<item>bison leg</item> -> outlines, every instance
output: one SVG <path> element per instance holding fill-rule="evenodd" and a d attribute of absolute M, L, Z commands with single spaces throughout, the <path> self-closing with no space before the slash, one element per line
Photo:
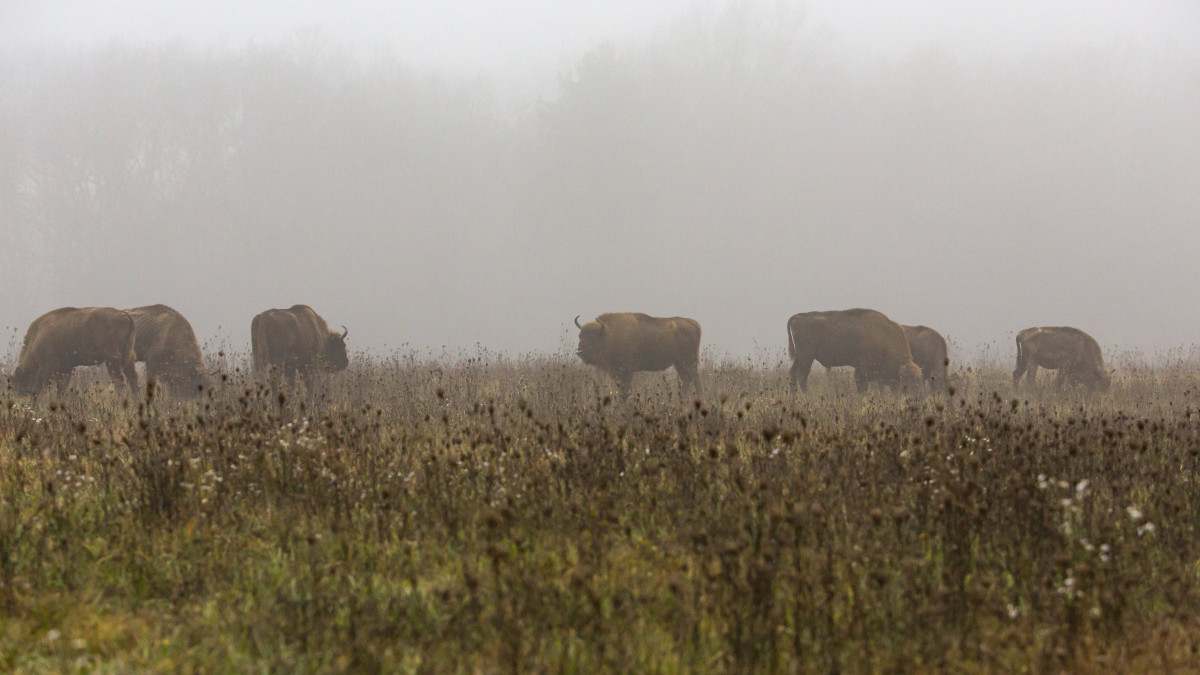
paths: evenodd
<path fill-rule="evenodd" d="M 633 371 L 617 371 L 613 374 L 617 382 L 619 395 L 623 397 L 627 396 L 632 386 L 633 378 Z"/>
<path fill-rule="evenodd" d="M 869 387 L 869 379 L 866 369 L 862 367 L 854 367 L 854 378 L 857 392 L 860 394 L 866 394 Z"/>
<path fill-rule="evenodd" d="M 1013 383 L 1014 389 L 1018 389 L 1020 376 L 1026 376 L 1027 387 L 1032 388 L 1036 386 L 1036 374 L 1039 366 L 1036 362 L 1029 358 L 1024 354 L 1019 354 L 1017 364 L 1013 374 Z"/>
<path fill-rule="evenodd" d="M 790 388 L 794 394 L 798 383 L 802 392 L 807 393 L 808 389 L 807 384 L 808 377 L 811 370 L 813 359 L 801 357 L 797 357 L 793 362 L 790 372 Z"/>
<path fill-rule="evenodd" d="M 136 393 L 137 383 L 136 371 L 130 366 L 127 370 L 119 361 L 105 361 L 106 368 L 114 385 L 114 389 L 127 388 L 131 393 Z"/>
<path fill-rule="evenodd" d="M 123 365 L 123 374 L 131 393 L 136 397 L 138 392 L 138 378 L 134 361 L 130 361 Z"/>
<path fill-rule="evenodd" d="M 67 392 L 72 373 L 72 368 L 65 371 L 53 371 L 43 378 L 39 387 L 39 391 L 45 388 L 47 384 L 52 382 L 55 386 L 59 396 L 65 396 Z"/>
<path fill-rule="evenodd" d="M 690 390 L 694 392 L 694 396 L 699 399 L 701 395 L 701 389 L 697 366 L 689 364 L 682 367 L 677 365 L 676 370 L 681 380 L 682 388 L 684 395 Z"/>

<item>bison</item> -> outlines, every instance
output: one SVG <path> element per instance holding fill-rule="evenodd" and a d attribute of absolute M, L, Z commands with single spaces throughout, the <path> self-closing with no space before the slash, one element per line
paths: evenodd
<path fill-rule="evenodd" d="M 1013 383 L 1015 389 L 1022 375 L 1027 375 L 1027 383 L 1034 384 L 1038 367 L 1058 371 L 1057 386 L 1061 388 L 1064 383 L 1094 391 L 1107 391 L 1111 385 L 1111 376 L 1105 366 L 1099 345 L 1089 334 L 1072 327 L 1035 327 L 1022 330 L 1016 336 L 1017 354 L 1016 367 L 1013 373 Z"/>
<path fill-rule="evenodd" d="M 933 329 L 922 325 L 914 326 L 902 325 L 910 350 L 913 360 L 920 368 L 931 390 L 945 390 L 948 386 L 948 365 L 947 344 L 943 336 Z"/>
<path fill-rule="evenodd" d="M 191 325 L 183 315 L 166 305 L 157 304 L 124 310 L 134 319 L 136 328 L 135 349 L 136 360 L 146 363 L 146 375 L 167 386 L 176 396 L 196 396 L 208 382 L 208 375 L 201 350 Z"/>
<path fill-rule="evenodd" d="M 345 341 L 348 331 L 344 326 L 341 333 L 329 329 L 324 319 L 306 305 L 297 304 L 288 309 L 270 309 L 255 315 L 251 324 L 252 360 L 255 373 L 261 375 L 275 367 L 291 382 L 297 373 L 307 377 L 317 373 L 343 370 L 349 365 Z"/>
<path fill-rule="evenodd" d="M 903 329 L 880 312 L 867 309 L 851 309 L 842 311 L 809 312 L 794 315 L 788 321 L 788 353 L 793 362 L 789 373 L 793 392 L 797 384 L 806 392 L 809 373 L 814 359 L 826 367 L 853 366 L 856 389 L 865 394 L 870 382 L 877 381 L 892 388 L 919 386 L 922 376 L 921 369 L 914 361 Z"/>
<path fill-rule="evenodd" d="M 581 326 L 577 315 L 574 323 L 580 329 L 578 355 L 584 363 L 597 367 L 617 380 L 619 391 L 627 394 L 635 371 L 658 371 L 674 366 L 685 391 L 690 388 L 696 396 L 700 397 L 700 384 L 698 371 L 701 327 L 696 320 L 681 317 L 659 318 L 640 313 L 606 313 Z"/>
<path fill-rule="evenodd" d="M 9 380 L 19 394 L 39 393 L 52 381 L 61 395 L 65 392 L 74 368 L 78 366 L 105 365 L 115 387 L 128 387 L 132 394 L 137 386 L 134 345 L 135 325 L 132 316 L 120 310 L 106 307 L 73 308 L 65 307 L 44 314 L 33 321 L 27 331 L 18 359 L 18 365 Z"/>

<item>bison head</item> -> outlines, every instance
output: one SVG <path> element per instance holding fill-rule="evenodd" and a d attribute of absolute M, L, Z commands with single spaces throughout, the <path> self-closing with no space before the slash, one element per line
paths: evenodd
<path fill-rule="evenodd" d="M 924 385 L 922 369 L 913 362 L 909 362 L 900 366 L 898 375 L 900 387 L 905 390 L 910 391 L 914 391 L 919 387 Z"/>
<path fill-rule="evenodd" d="M 605 354 L 605 325 L 598 320 L 579 325 L 578 315 L 575 319 L 575 325 L 580 329 L 579 342 L 577 354 L 584 363 L 591 365 L 603 366 Z"/>
<path fill-rule="evenodd" d="M 1093 369 L 1080 371 L 1068 371 L 1066 381 L 1069 386 L 1082 388 L 1089 391 L 1105 393 L 1109 391 L 1111 387 L 1111 374 L 1102 367 L 1098 367 Z"/>
<path fill-rule="evenodd" d="M 176 396 L 187 397 L 195 397 L 200 395 L 212 386 L 212 380 L 208 371 L 200 370 L 188 374 L 184 381 L 184 391 L 178 392 L 173 392 Z"/>
<path fill-rule="evenodd" d="M 348 334 L 348 330 L 343 326 L 343 333 L 339 333 L 331 331 L 327 334 L 322 356 L 333 370 L 343 370 L 348 367 L 348 356 L 345 343 L 345 339 Z"/>
<path fill-rule="evenodd" d="M 6 373 L 8 384 L 12 386 L 15 392 L 22 395 L 28 395 L 37 393 L 39 389 L 34 375 L 28 368 L 24 368 L 19 365 L 9 374 Z"/>

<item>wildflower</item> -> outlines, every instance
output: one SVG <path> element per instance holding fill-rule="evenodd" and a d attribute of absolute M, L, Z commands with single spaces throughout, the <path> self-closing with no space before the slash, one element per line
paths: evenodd
<path fill-rule="evenodd" d="M 1056 589 L 1057 594 L 1065 595 L 1070 598 L 1074 596 L 1074 588 L 1077 580 L 1073 577 L 1068 577 L 1063 580 L 1063 584 Z"/>
<path fill-rule="evenodd" d="M 1130 518 L 1135 522 L 1139 521 L 1143 518 L 1143 513 L 1137 508 L 1133 506 L 1129 506 L 1126 510 Z"/>
<path fill-rule="evenodd" d="M 1076 493 L 1082 496 L 1087 492 L 1089 485 L 1089 479 L 1083 479 L 1076 485 L 1075 489 Z"/>
<path fill-rule="evenodd" d="M 1018 607 L 1012 604 L 1007 604 L 1007 614 L 1010 619 L 1016 619 L 1020 615 L 1020 611 Z"/>

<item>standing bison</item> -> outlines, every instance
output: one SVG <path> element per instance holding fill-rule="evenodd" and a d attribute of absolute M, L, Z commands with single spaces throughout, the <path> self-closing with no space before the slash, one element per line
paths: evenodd
<path fill-rule="evenodd" d="M 132 393 L 137 387 L 134 346 L 136 325 L 130 315 L 118 309 L 103 307 L 76 308 L 66 307 L 51 311 L 34 320 L 27 331 L 18 359 L 18 366 L 9 379 L 16 391 L 23 394 L 40 393 L 51 381 L 55 384 L 60 395 L 65 393 L 74 368 L 80 366 L 105 365 L 116 388 L 127 387 Z"/>
<path fill-rule="evenodd" d="M 920 368 L 925 379 L 931 390 L 946 390 L 948 386 L 948 367 L 949 363 L 947 345 L 943 336 L 936 331 L 924 325 L 913 326 L 903 325 L 903 327 L 913 360 Z"/>
<path fill-rule="evenodd" d="M 1013 379 L 1014 389 L 1018 386 L 1021 376 L 1027 374 L 1027 383 L 1036 383 L 1036 374 L 1039 367 L 1058 371 L 1057 386 L 1062 387 L 1064 383 L 1094 391 L 1107 391 L 1111 385 L 1111 376 L 1105 366 L 1099 345 L 1090 335 L 1078 329 L 1070 327 L 1036 327 L 1022 330 L 1016 335 L 1017 356 Z"/>
<path fill-rule="evenodd" d="M 125 310 L 133 318 L 136 328 L 135 350 L 136 360 L 146 362 L 146 376 L 165 384 L 176 396 L 196 396 L 207 382 L 207 372 L 201 350 L 191 325 L 178 311 L 161 304 Z"/>
<path fill-rule="evenodd" d="M 584 363 L 595 366 L 616 379 L 621 393 L 627 393 L 635 371 L 658 371 L 674 366 L 685 391 L 690 388 L 696 397 L 700 397 L 700 385 L 698 372 L 701 325 L 693 319 L 679 317 L 659 318 L 640 313 L 606 313 L 583 325 L 579 325 L 579 317 L 575 317 L 575 325 L 580 329 L 578 355 Z"/>
<path fill-rule="evenodd" d="M 792 390 L 798 385 L 807 393 L 807 381 L 814 359 L 826 367 L 853 366 L 856 388 L 861 393 L 865 393 L 871 380 L 895 388 L 899 386 L 914 387 L 921 383 L 921 369 L 914 362 L 903 329 L 880 312 L 866 309 L 851 309 L 842 311 L 810 312 L 793 315 L 787 323 L 789 356 L 794 361 L 789 373 Z"/>
<path fill-rule="evenodd" d="M 348 331 L 344 326 L 341 333 L 329 329 L 325 321 L 308 306 L 297 304 L 288 309 L 271 309 L 260 313 L 253 318 L 251 328 L 252 358 L 255 374 L 263 375 L 273 368 L 279 370 L 290 382 L 298 372 L 305 377 L 318 373 L 343 370 L 349 365 L 345 341 Z"/>

